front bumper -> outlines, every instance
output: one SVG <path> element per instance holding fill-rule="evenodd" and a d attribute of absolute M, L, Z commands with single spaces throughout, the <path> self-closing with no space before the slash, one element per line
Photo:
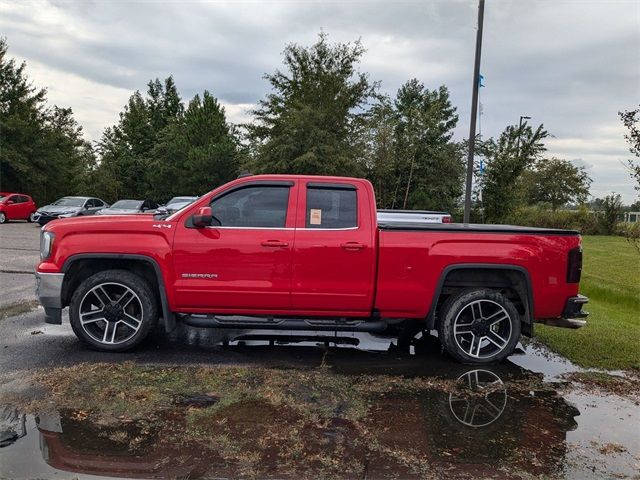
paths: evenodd
<path fill-rule="evenodd" d="M 44 308 L 45 312 L 45 322 L 53 324 L 61 324 L 62 300 L 62 289 L 64 278 L 64 273 L 47 273 L 35 272 L 36 286 L 36 295 L 39 301 Z"/>
<path fill-rule="evenodd" d="M 43 225 L 49 222 L 58 218 L 59 218 L 59 215 L 49 214 L 40 213 L 36 212 L 34 216 L 34 221 L 40 223 L 38 224 Z"/>

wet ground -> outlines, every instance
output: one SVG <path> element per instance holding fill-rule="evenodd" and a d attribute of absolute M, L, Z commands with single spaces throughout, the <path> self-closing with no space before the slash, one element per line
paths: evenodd
<path fill-rule="evenodd" d="M 294 338 L 262 331 L 199 329 L 181 326 L 169 336 L 158 330 L 136 351 L 123 354 L 94 353 L 79 344 L 64 317 L 63 325 L 44 325 L 42 310 L 34 310 L 0 319 L 0 479 L 8 478 L 263 478 L 640 478 L 640 415 L 637 392 L 610 393 L 569 380 L 580 368 L 532 343 L 501 364 L 482 368 L 460 365 L 443 356 L 436 340 L 426 336 L 405 352 L 396 350 L 392 339 L 364 334 L 343 334 L 339 337 Z M 33 298 L 32 278 L 27 271 L 37 259 L 37 228 L 29 224 L 0 225 L 0 281 L 22 305 Z M 54 368 L 53 385 L 36 381 L 41 372 Z"/>
<path fill-rule="evenodd" d="M 637 399 L 605 394 L 566 382 L 564 375 L 581 369 L 539 347 L 529 345 L 501 365 L 478 368 L 456 364 L 442 355 L 434 338 L 421 339 L 409 352 L 397 352 L 389 339 L 362 334 L 346 336 L 339 345 L 322 339 L 288 343 L 287 337 L 262 337 L 266 332 L 238 331 L 220 332 L 182 327 L 168 337 L 158 332 L 138 353 L 105 356 L 81 348 L 66 325 L 41 327 L 35 336 L 27 330 L 7 343 L 4 335 L 0 360 L 3 382 L 0 398 L 11 398 L 11 392 L 29 396 L 32 385 L 23 381 L 38 367 L 93 362 L 134 361 L 133 365 L 161 368 L 169 366 L 262 369 L 267 366 L 267 376 L 289 378 L 297 384 L 285 387 L 301 396 L 304 408 L 271 403 L 263 396 L 233 397 L 233 401 L 207 391 L 175 400 L 145 415 L 125 415 L 115 419 L 68 407 L 31 412 L 23 404 L 6 402 L 1 410 L 0 435 L 0 478 L 81 478 L 85 475 L 142 478 L 440 478 L 637 478 L 640 459 L 640 415 Z M 4 321 L 8 323 L 41 319 L 40 311 Z M 334 382 L 307 392 L 305 382 L 317 387 L 328 376 Z M 364 410 L 350 413 L 351 402 Z M 21 344 L 16 364 L 16 342 Z"/>
<path fill-rule="evenodd" d="M 2 290 L 0 297 L 0 309 L 19 302 L 35 300 L 34 289 L 35 284 L 33 273 L 36 265 L 39 260 L 39 235 L 40 229 L 38 225 L 15 221 L 0 225 L 0 283 Z"/>

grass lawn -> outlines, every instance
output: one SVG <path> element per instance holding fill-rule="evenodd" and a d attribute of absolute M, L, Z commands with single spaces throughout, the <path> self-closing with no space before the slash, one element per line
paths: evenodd
<path fill-rule="evenodd" d="M 584 260 L 581 287 L 581 293 L 589 297 L 591 302 L 584 308 L 591 313 L 587 320 L 587 326 L 579 330 L 570 330 L 536 325 L 536 337 L 554 350 L 582 366 L 609 369 L 633 369 L 640 370 L 640 254 L 624 238 L 608 236 L 583 236 Z"/>

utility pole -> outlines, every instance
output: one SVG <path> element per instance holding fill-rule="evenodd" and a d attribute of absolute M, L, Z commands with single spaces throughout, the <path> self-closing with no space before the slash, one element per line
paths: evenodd
<path fill-rule="evenodd" d="M 523 119 L 524 119 L 528 120 L 532 118 L 529 116 L 520 116 L 519 123 L 518 135 L 517 140 L 517 152 L 518 158 L 520 155 L 520 142 L 522 127 L 522 123 Z"/>
<path fill-rule="evenodd" d="M 478 94 L 480 74 L 480 65 L 482 41 L 484 10 L 485 0 L 479 0 L 478 13 L 478 20 L 473 81 L 471 118 L 470 123 L 469 143 L 467 165 L 465 199 L 463 222 L 468 224 L 470 219 L 471 199 L 471 192 L 473 176 L 473 171 L 475 147 L 476 124 L 478 101 Z"/>

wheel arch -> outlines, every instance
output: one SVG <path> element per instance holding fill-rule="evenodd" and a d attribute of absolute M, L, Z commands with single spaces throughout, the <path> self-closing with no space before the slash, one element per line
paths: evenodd
<path fill-rule="evenodd" d="M 429 330 L 437 328 L 437 309 L 450 295 L 456 291 L 472 287 L 506 289 L 516 302 L 516 306 L 522 318 L 522 333 L 527 336 L 533 336 L 534 315 L 534 300 L 531 279 L 528 270 L 520 265 L 502 264 L 478 264 L 473 263 L 449 265 L 443 270 L 438 281 L 426 319 L 426 323 Z"/>
<path fill-rule="evenodd" d="M 175 315 L 170 310 L 166 292 L 166 288 L 161 269 L 156 260 L 149 256 L 137 254 L 89 254 L 77 254 L 69 257 L 64 263 L 62 270 L 65 274 L 61 297 L 63 307 L 68 305 L 75 290 L 82 281 L 97 272 L 112 269 L 122 269 L 131 271 L 146 279 L 158 294 L 159 306 L 161 310 L 165 329 L 168 333 L 176 327 Z"/>

